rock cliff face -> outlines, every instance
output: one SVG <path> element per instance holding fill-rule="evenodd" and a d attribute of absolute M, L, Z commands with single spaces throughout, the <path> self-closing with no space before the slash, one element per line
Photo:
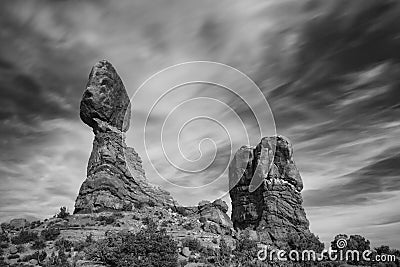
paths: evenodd
<path fill-rule="evenodd" d="M 236 154 L 229 167 L 230 195 L 232 202 L 232 221 L 236 229 L 252 229 L 257 231 L 259 238 L 262 242 L 282 246 L 290 240 L 306 239 L 318 243 L 318 239 L 309 231 L 309 223 L 302 205 L 301 191 L 303 187 L 302 179 L 294 162 L 292 146 L 288 139 L 282 136 L 263 138 L 259 145 L 255 147 L 243 146 Z"/>
<path fill-rule="evenodd" d="M 141 159 L 134 149 L 126 146 L 125 139 L 125 132 L 129 129 L 130 109 L 130 100 L 121 79 L 111 64 L 106 61 L 100 61 L 92 68 L 86 88 L 81 101 L 80 114 L 82 121 L 91 127 L 95 135 L 93 146 L 87 169 L 87 177 L 80 189 L 79 194 L 76 200 L 74 213 L 87 213 L 111 210 L 131 210 L 136 205 L 146 204 L 164 206 L 175 206 L 175 202 L 168 192 L 147 183 L 141 163 Z"/>

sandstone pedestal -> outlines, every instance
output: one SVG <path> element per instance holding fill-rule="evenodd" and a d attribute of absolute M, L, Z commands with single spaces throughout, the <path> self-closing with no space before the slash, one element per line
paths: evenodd
<path fill-rule="evenodd" d="M 87 169 L 87 177 L 80 189 L 79 194 L 76 200 L 74 213 L 86 213 L 117 210 L 131 210 L 137 205 L 147 204 L 161 206 L 175 206 L 175 202 L 168 192 L 147 183 L 140 158 L 133 148 L 127 147 L 125 140 L 125 132 L 129 129 L 130 109 L 130 100 L 121 79 L 111 64 L 106 61 L 99 61 L 92 69 L 80 106 L 80 116 L 83 122 L 91 127 L 95 135 L 93 146 Z"/>

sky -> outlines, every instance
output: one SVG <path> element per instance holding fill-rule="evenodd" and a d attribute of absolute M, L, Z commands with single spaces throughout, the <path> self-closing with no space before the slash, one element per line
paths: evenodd
<path fill-rule="evenodd" d="M 226 167 L 234 151 L 242 144 L 257 144 L 261 136 L 276 133 L 287 136 L 293 143 L 295 160 L 304 181 L 303 200 L 311 230 L 327 244 L 339 233 L 364 235 L 375 246 L 386 244 L 400 249 L 400 212 L 396 205 L 400 199 L 399 154 L 400 114 L 400 5 L 399 1 L 341 0 L 263 0 L 237 1 L 104 1 L 38 1 L 1 1 L 0 17 L 0 222 L 18 217 L 45 218 L 56 213 L 61 205 L 72 211 L 79 188 L 86 176 L 86 167 L 92 146 L 93 132 L 79 119 L 79 105 L 91 67 L 99 60 L 108 59 L 118 71 L 132 100 L 132 118 L 126 141 L 141 155 L 148 180 L 165 188 L 183 205 L 193 205 L 204 199 L 212 200 L 221 197 L 229 203 Z M 203 80 L 226 84 L 222 86 L 204 83 L 184 85 L 169 93 L 168 89 L 187 80 Z M 188 61 L 212 61 L 231 66 L 207 64 L 182 65 L 154 75 L 165 68 Z"/>

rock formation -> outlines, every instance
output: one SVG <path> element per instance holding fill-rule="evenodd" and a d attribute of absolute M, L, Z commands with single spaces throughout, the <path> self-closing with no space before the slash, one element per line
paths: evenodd
<path fill-rule="evenodd" d="M 157 187 L 150 185 L 146 180 L 140 157 L 133 148 L 127 147 L 125 141 L 125 134 L 129 127 L 130 113 L 130 100 L 121 79 L 111 64 L 106 61 L 100 61 L 92 68 L 87 85 L 80 106 L 80 116 L 83 122 L 91 127 L 95 135 L 93 146 L 87 168 L 87 177 L 80 189 L 79 194 L 76 200 L 74 213 L 87 213 L 111 210 L 130 210 L 136 205 L 146 204 L 164 206 L 175 206 L 175 203 L 169 193 Z"/>
<path fill-rule="evenodd" d="M 176 207 L 177 212 L 184 216 L 188 218 L 193 218 L 201 223 L 201 227 L 205 232 L 209 232 L 217 234 L 232 234 L 233 226 L 232 222 L 227 214 L 228 206 L 222 199 L 218 199 L 212 202 L 205 200 L 199 202 L 198 206 L 190 207 L 184 207 L 182 206 Z"/>
<path fill-rule="evenodd" d="M 288 243 L 290 239 L 294 240 L 305 239 L 319 244 L 318 239 L 309 231 L 309 223 L 302 205 L 301 191 L 303 187 L 302 179 L 294 162 L 292 146 L 288 139 L 282 136 L 263 138 L 259 145 L 255 147 L 244 146 L 239 149 L 229 167 L 230 195 L 232 202 L 232 221 L 235 228 L 256 230 L 261 241 L 281 247 Z"/>

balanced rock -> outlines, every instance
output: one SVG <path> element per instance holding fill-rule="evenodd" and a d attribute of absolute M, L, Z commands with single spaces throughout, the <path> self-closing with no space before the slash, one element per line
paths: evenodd
<path fill-rule="evenodd" d="M 89 80 L 80 105 L 80 116 L 83 122 L 91 127 L 95 135 L 93 143 L 93 149 L 90 156 L 87 168 L 87 177 L 81 186 L 75 205 L 74 213 L 87 213 L 117 210 L 130 210 L 136 206 L 145 204 L 163 206 L 175 206 L 175 202 L 169 193 L 148 183 L 139 156 L 133 148 L 127 147 L 125 140 L 125 132 L 129 129 L 130 111 L 130 100 L 121 79 L 112 65 L 106 61 L 100 61 L 93 67 L 89 76 Z"/>
<path fill-rule="evenodd" d="M 319 240 L 309 231 L 309 223 L 302 205 L 301 191 L 303 187 L 302 179 L 293 159 L 293 148 L 288 139 L 282 136 L 266 137 L 255 147 L 243 146 L 238 150 L 229 167 L 230 195 L 232 202 L 232 214 L 231 218 L 235 229 L 243 229 L 256 230 L 261 241 L 281 247 L 287 245 L 290 239 L 307 239 L 312 243 L 319 244 Z"/>

